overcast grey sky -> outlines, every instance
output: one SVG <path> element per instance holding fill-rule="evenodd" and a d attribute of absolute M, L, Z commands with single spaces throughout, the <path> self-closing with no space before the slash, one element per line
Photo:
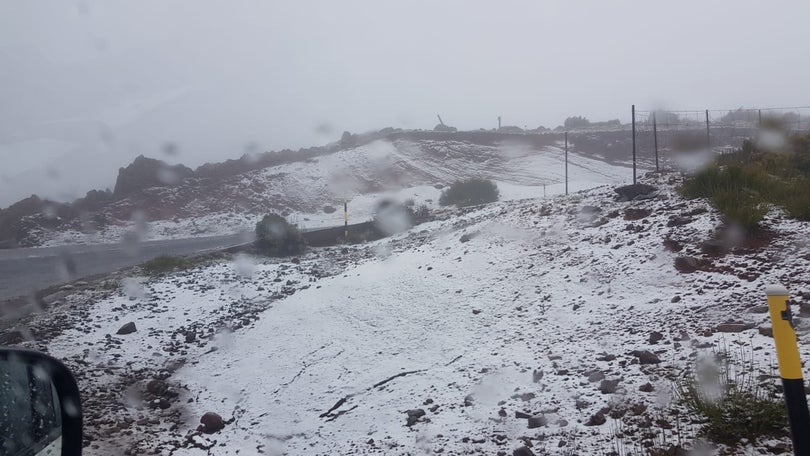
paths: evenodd
<path fill-rule="evenodd" d="M 4 0 L 0 9 L 0 208 L 34 192 L 64 199 L 79 196 L 92 187 L 112 187 L 117 169 L 139 154 L 197 165 L 203 162 L 238 157 L 247 150 L 270 150 L 323 144 L 338 138 L 343 130 L 362 131 L 385 127 L 432 128 L 438 112 L 447 123 L 464 129 L 496 126 L 500 114 L 508 125 L 554 127 L 568 115 L 582 114 L 594 120 L 629 119 L 629 105 L 690 109 L 810 104 L 810 1 L 606 1 L 602 0 L 518 1 L 380 1 L 270 1 L 146 0 L 130 1 Z M 169 157 L 161 152 L 170 141 L 180 153 Z"/>

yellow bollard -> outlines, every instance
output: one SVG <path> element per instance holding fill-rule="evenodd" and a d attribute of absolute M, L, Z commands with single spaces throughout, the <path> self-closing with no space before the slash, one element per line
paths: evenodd
<path fill-rule="evenodd" d="M 766 292 L 779 368 L 784 390 L 784 394 L 787 405 L 795 456 L 810 456 L 810 418 L 804 386 L 801 363 L 797 342 L 797 338 L 793 326 L 792 314 L 788 302 L 788 290 L 781 285 L 771 285 L 766 288 Z"/>

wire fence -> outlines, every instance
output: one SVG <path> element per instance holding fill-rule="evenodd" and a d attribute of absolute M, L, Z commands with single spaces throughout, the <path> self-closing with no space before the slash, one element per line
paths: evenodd
<path fill-rule="evenodd" d="M 810 132 L 810 105 L 789 107 L 688 110 L 677 111 L 669 110 L 644 111 L 632 109 L 634 164 L 636 160 L 646 167 L 654 166 L 656 170 L 665 170 L 680 167 L 676 159 L 691 152 L 702 152 L 723 153 L 732 151 L 741 147 L 746 139 L 757 139 L 763 130 L 775 130 L 787 135 L 802 132 Z"/>

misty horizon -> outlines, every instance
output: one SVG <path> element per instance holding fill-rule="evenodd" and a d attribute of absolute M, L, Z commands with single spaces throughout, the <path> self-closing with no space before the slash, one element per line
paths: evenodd
<path fill-rule="evenodd" d="M 557 127 L 569 116 L 582 115 L 593 121 L 629 120 L 631 103 L 642 109 L 714 109 L 805 105 L 810 98 L 810 66 L 801 59 L 810 35 L 802 21 L 810 12 L 810 5 L 802 2 L 691 2 L 662 5 L 590 2 L 427 2 L 385 3 L 360 1 L 343 4 L 321 2 L 217 4 L 185 1 L 111 4 L 99 1 L 60 3 L 37 1 L 0 5 L 0 61 L 6 71 L 0 77 L 0 161 L 0 208 L 33 193 L 58 200 L 71 200 L 91 189 L 112 187 L 117 170 L 139 154 L 189 166 L 235 158 L 247 153 L 317 146 L 338 140 L 343 131 L 364 132 L 382 128 L 433 129 L 439 113 L 446 124 L 465 130 L 497 128 L 497 122 L 522 128 Z"/>

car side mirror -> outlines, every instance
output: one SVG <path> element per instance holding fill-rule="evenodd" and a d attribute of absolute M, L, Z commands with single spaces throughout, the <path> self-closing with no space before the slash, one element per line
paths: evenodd
<path fill-rule="evenodd" d="M 0 455 L 65 456 L 82 455 L 82 413 L 79 392 L 72 374 L 61 362 L 40 352 L 17 349 L 0 349 Z"/>

